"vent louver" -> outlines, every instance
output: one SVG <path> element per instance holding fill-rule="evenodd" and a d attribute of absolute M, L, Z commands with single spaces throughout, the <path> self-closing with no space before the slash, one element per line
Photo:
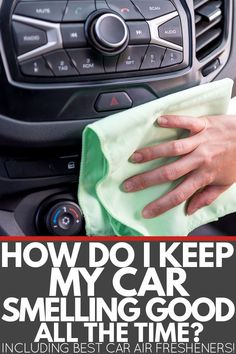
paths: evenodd
<path fill-rule="evenodd" d="M 212 52 L 214 50 L 222 43 L 224 31 L 224 25 L 223 21 L 224 15 L 224 4 L 223 0 L 194 0 L 195 21 L 196 31 L 196 55 L 198 60 L 202 59 Z"/>

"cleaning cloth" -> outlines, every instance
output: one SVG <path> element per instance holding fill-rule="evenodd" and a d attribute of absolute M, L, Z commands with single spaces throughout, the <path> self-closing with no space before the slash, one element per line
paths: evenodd
<path fill-rule="evenodd" d="M 158 117 L 165 114 L 188 115 L 199 117 L 205 115 L 221 115 L 226 113 L 229 106 L 233 82 L 229 79 L 199 86 L 164 97 L 143 105 L 113 115 L 87 126 L 83 134 L 83 142 L 81 168 L 79 186 L 79 201 L 85 217 L 87 235 L 145 236 L 186 235 L 198 226 L 216 220 L 224 215 L 236 211 L 236 185 L 234 185 L 220 196 L 212 205 L 203 208 L 188 217 L 185 212 L 186 205 L 183 203 L 162 215 L 152 219 L 144 219 L 141 214 L 143 207 L 172 189 L 179 181 L 157 185 L 135 193 L 125 193 L 122 189 L 122 182 L 132 176 L 171 162 L 174 158 L 163 158 L 141 164 L 134 164 L 129 161 L 130 156 L 139 148 L 181 138 L 186 135 L 186 131 L 179 129 L 170 129 L 158 127 L 156 121 Z M 236 112 L 235 103 L 231 108 L 230 113 Z"/>

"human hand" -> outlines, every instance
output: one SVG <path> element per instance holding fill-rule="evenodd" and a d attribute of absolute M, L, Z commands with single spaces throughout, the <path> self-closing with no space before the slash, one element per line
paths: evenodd
<path fill-rule="evenodd" d="M 185 177 L 183 181 L 171 191 L 151 203 L 144 208 L 142 213 L 144 218 L 153 218 L 180 204 L 188 199 L 187 214 L 191 215 L 200 208 L 204 206 L 209 205 L 222 193 L 230 187 L 236 180 L 236 116 L 209 116 L 198 118 L 182 116 L 164 116 L 157 119 L 159 126 L 167 128 L 176 128 L 187 129 L 190 133 L 189 137 L 141 149 L 135 152 L 131 157 L 131 161 L 135 163 L 141 163 L 163 157 L 181 156 L 178 160 L 166 165 L 132 177 L 126 180 L 123 185 L 125 192 L 135 192 L 156 185 L 176 180 L 181 177 Z"/>

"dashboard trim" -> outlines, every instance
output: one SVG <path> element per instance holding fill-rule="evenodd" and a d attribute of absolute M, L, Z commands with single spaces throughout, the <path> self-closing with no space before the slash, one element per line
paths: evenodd
<path fill-rule="evenodd" d="M 164 40 L 159 37 L 158 29 L 161 25 L 178 16 L 178 12 L 176 11 L 171 13 L 152 20 L 146 22 L 148 23 L 151 35 L 151 44 L 155 44 L 159 45 L 172 49 L 176 50 L 183 51 L 183 47 L 175 44 L 169 41 Z"/>
<path fill-rule="evenodd" d="M 52 51 L 58 50 L 63 48 L 63 44 L 61 32 L 60 28 L 60 24 L 56 23 L 52 23 L 31 18 L 23 16 L 15 15 L 13 15 L 12 20 L 21 23 L 33 26 L 46 31 L 48 43 L 43 46 L 40 47 L 21 55 L 17 57 L 18 61 L 20 62 L 37 57 L 38 56 L 46 54 Z"/>

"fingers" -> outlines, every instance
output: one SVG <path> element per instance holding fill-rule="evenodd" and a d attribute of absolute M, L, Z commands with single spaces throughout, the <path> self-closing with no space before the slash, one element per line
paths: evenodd
<path fill-rule="evenodd" d="M 164 166 L 158 168 L 135 176 L 128 179 L 124 182 L 123 187 L 126 192 L 134 192 L 145 189 L 152 186 L 168 182 L 173 181 L 181 177 L 198 168 L 200 163 L 198 157 L 194 155 L 192 156 L 184 156 L 179 160 Z"/>
<path fill-rule="evenodd" d="M 208 186 L 202 191 L 195 194 L 191 199 L 187 208 L 187 213 L 188 215 L 192 215 L 194 213 L 199 209 L 205 206 L 209 205 L 215 201 L 220 195 L 221 194 L 231 186 L 217 186 L 211 185 L 213 186 Z"/>
<path fill-rule="evenodd" d="M 207 185 L 207 181 L 205 177 L 200 173 L 196 172 L 191 173 L 182 183 L 180 183 L 177 187 L 160 198 L 151 203 L 144 208 L 142 213 L 143 217 L 147 219 L 156 217 L 169 210 L 179 205 L 191 197 L 198 190 L 206 185 Z"/>
<path fill-rule="evenodd" d="M 193 151 L 201 142 L 199 136 L 193 136 L 206 128 L 207 124 L 207 120 L 205 117 L 199 118 L 187 116 L 166 115 L 158 118 L 158 123 L 161 127 L 172 128 L 180 128 L 190 130 L 191 136 L 187 138 L 161 144 L 137 150 L 131 157 L 130 160 L 135 163 L 141 163 L 153 160 L 154 159 L 162 157 L 171 157 L 184 155 L 189 153 Z"/>
<path fill-rule="evenodd" d="M 164 143 L 157 145 L 144 148 L 136 151 L 130 158 L 132 162 L 137 163 L 141 163 L 153 160 L 158 158 L 165 157 L 173 157 L 178 156 L 185 155 L 191 152 L 197 148 L 201 142 L 201 137 L 197 136 L 190 137 L 173 141 Z"/>
<path fill-rule="evenodd" d="M 204 130 L 207 126 L 207 118 L 203 117 L 199 118 L 190 116 L 185 116 L 169 115 L 165 115 L 158 118 L 158 123 L 161 127 L 174 128 L 180 128 L 188 130 L 193 134 L 199 133 L 200 131 Z"/>

